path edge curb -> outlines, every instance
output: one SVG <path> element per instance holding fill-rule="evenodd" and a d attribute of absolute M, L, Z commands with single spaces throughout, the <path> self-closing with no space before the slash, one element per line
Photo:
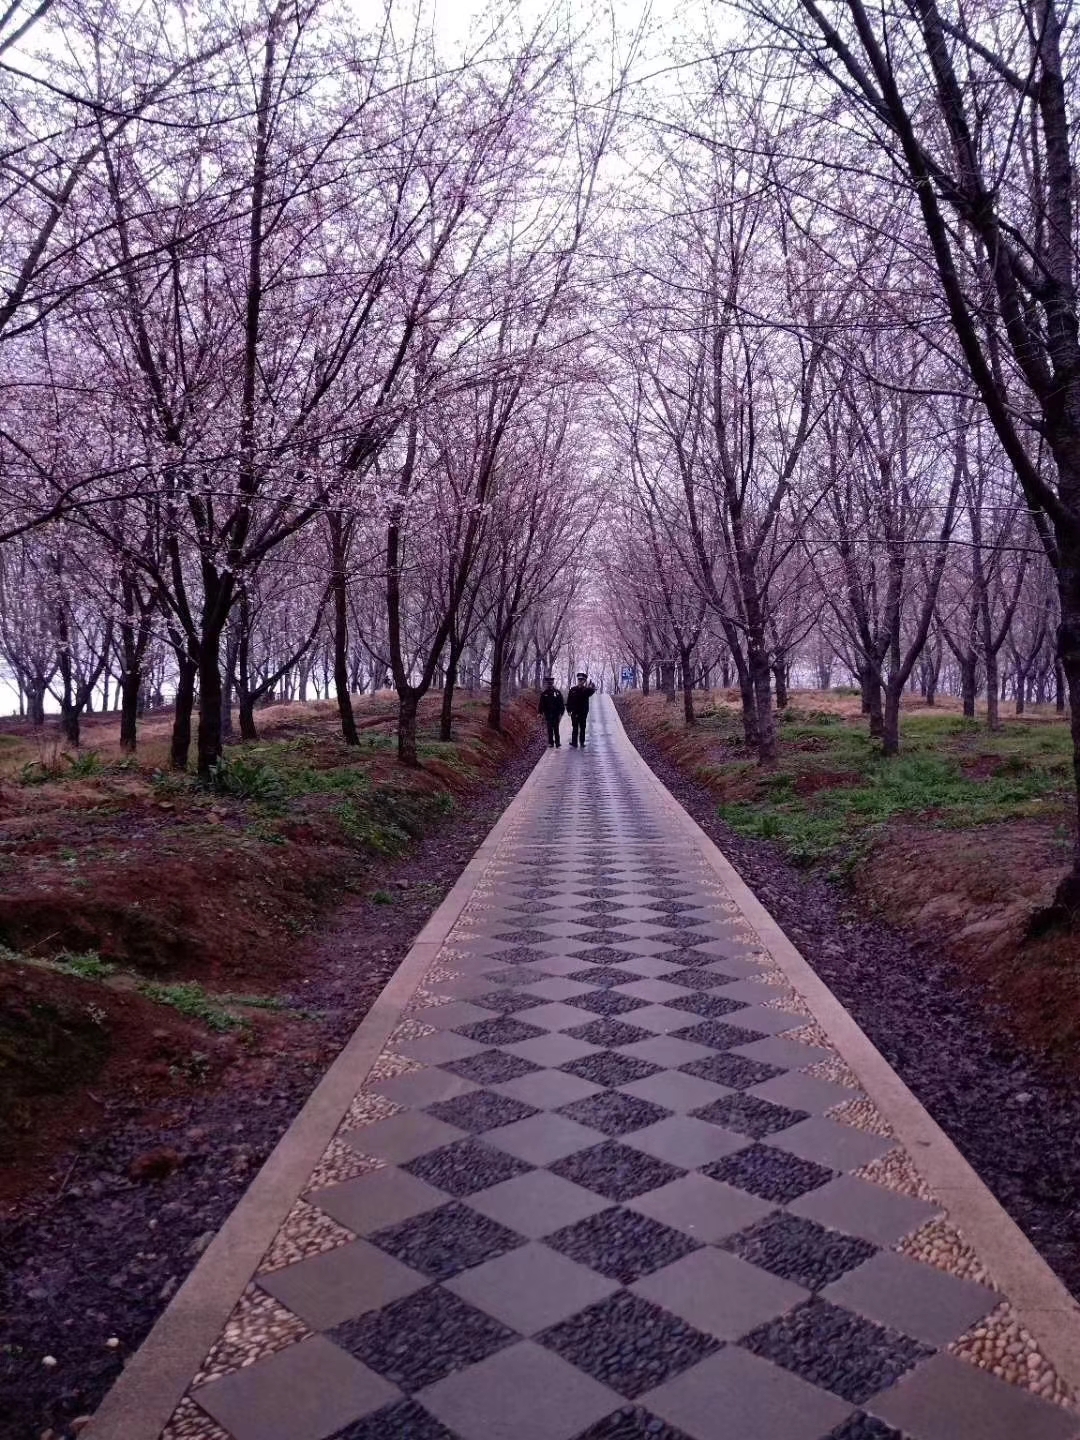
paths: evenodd
<path fill-rule="evenodd" d="M 897 1141 L 907 1149 L 951 1220 L 986 1261 L 1018 1319 L 1072 1391 L 1080 1396 L 1080 1306 L 963 1156 L 750 889 L 729 860 L 657 776 L 631 741 L 613 701 L 610 707 L 630 751 L 656 791 L 721 881 L 845 1061 L 855 1072 L 867 1094 L 893 1128 Z"/>
<path fill-rule="evenodd" d="M 506 837 L 528 803 L 549 755 L 545 750 L 471 858 L 448 893 L 420 931 L 401 962 L 292 1121 L 203 1254 L 104 1397 L 83 1433 L 87 1440 L 158 1440 L 259 1264 L 336 1131 L 401 1016 Z"/>

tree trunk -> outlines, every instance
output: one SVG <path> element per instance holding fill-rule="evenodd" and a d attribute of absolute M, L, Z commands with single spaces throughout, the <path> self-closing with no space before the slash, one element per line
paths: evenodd
<path fill-rule="evenodd" d="M 1055 709 L 1057 714 L 1064 715 L 1066 702 L 1066 691 L 1065 674 L 1060 660 L 1055 663 L 1054 671 L 1055 683 Z"/>
<path fill-rule="evenodd" d="M 661 661 L 659 665 L 659 677 L 658 688 L 666 694 L 673 694 L 675 687 L 675 671 L 676 667 L 674 661 Z"/>
<path fill-rule="evenodd" d="M 987 714 L 987 725 L 989 730 L 996 731 L 1001 728 L 999 705 L 1001 687 L 999 682 L 997 654 L 988 647 L 985 658 L 986 672 Z"/>
<path fill-rule="evenodd" d="M 190 750 L 197 666 L 189 657 L 178 657 L 178 677 L 175 704 L 175 711 L 170 750 L 170 765 L 172 769 L 182 771 L 187 769 Z"/>
<path fill-rule="evenodd" d="M 125 668 L 121 674 L 120 686 L 121 704 L 120 743 L 121 749 L 128 753 L 135 753 L 137 745 L 137 728 L 142 677 L 140 668 Z"/>
<path fill-rule="evenodd" d="M 684 713 L 684 721 L 687 726 L 695 726 L 696 720 L 693 698 L 693 673 L 691 665 L 691 649 L 684 648 L 680 651 Z"/>
<path fill-rule="evenodd" d="M 890 757 L 898 755 L 900 751 L 900 720 L 902 697 L 902 687 L 889 681 L 884 688 L 884 709 L 881 717 L 882 721 L 881 737 L 883 755 Z"/>
<path fill-rule="evenodd" d="M 331 540 L 332 586 L 334 609 L 333 645 L 334 649 L 334 684 L 343 740 L 347 746 L 359 746 L 359 737 L 350 695 L 347 574 L 346 570 L 347 544 L 343 519 L 340 514 L 331 513 L 329 520 Z"/>
<path fill-rule="evenodd" d="M 963 715 L 968 718 L 974 718 L 976 711 L 976 702 L 978 686 L 977 663 L 974 657 L 966 657 L 960 661 L 961 679 L 961 690 Z"/>
<path fill-rule="evenodd" d="M 786 709 L 789 703 L 789 698 L 786 667 L 782 662 L 773 667 L 773 676 L 775 684 L 776 710 L 781 711 Z"/>
<path fill-rule="evenodd" d="M 419 697 L 410 689 L 399 695 L 398 726 L 398 760 L 403 764 L 414 768 L 418 766 L 417 737 L 417 721 Z"/>
<path fill-rule="evenodd" d="M 222 685 L 219 656 L 220 652 L 220 631 L 204 630 L 201 640 L 198 667 L 200 705 L 197 739 L 198 774 L 206 780 L 221 758 L 223 741 L 222 730 Z"/>
<path fill-rule="evenodd" d="M 650 693 L 651 661 L 644 659 L 641 665 L 641 691 L 643 696 L 648 696 Z"/>
<path fill-rule="evenodd" d="M 501 634 L 496 636 L 492 655 L 491 682 L 489 706 L 487 721 L 488 727 L 501 732 L 503 670 L 503 660 L 505 649 L 505 642 Z"/>
<path fill-rule="evenodd" d="M 259 736 L 254 714 L 254 700 L 249 691 L 245 690 L 239 694 L 238 703 L 239 722 L 241 739 L 245 741 L 257 741 Z"/>
<path fill-rule="evenodd" d="M 748 657 L 757 721 L 757 746 L 758 762 L 763 766 L 773 766 L 777 759 L 777 746 L 776 731 L 772 707 L 771 676 L 767 656 L 759 651 Z"/>

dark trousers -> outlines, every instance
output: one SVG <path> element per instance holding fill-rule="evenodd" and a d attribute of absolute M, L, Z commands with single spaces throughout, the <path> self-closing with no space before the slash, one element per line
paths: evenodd
<path fill-rule="evenodd" d="M 584 746 L 585 742 L 587 719 L 587 713 L 575 713 L 571 715 L 572 725 L 572 732 L 571 745 L 579 745 Z"/>
<path fill-rule="evenodd" d="M 544 716 L 547 730 L 548 745 L 560 746 L 560 739 L 559 730 L 561 717 L 550 717 Z"/>

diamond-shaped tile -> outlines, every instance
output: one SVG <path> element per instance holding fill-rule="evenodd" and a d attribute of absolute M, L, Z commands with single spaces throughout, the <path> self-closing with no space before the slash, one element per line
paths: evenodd
<path fill-rule="evenodd" d="M 394 1304 L 337 1327 L 329 1337 L 384 1378 L 409 1394 L 444 1377 L 453 1371 L 475 1363 L 518 1339 L 513 1330 L 438 1284 Z"/>
<path fill-rule="evenodd" d="M 683 1073 L 726 1086 L 731 1089 L 743 1090 L 784 1073 L 780 1068 L 733 1053 L 725 1052 L 694 1060 L 680 1067 Z"/>
<path fill-rule="evenodd" d="M 468 1204 L 482 1214 L 519 1234 L 532 1238 L 541 1238 L 608 1208 L 611 1202 L 546 1170 L 539 1169 L 478 1193 L 469 1198 Z"/>
<path fill-rule="evenodd" d="M 487 1141 L 510 1154 L 534 1165 L 548 1165 L 594 1144 L 599 1138 L 599 1132 L 559 1113 L 540 1112 L 530 1118 L 488 1133 Z"/>
<path fill-rule="evenodd" d="M 614 1398 L 610 1391 L 558 1356 L 529 1340 L 501 1351 L 478 1364 L 451 1375 L 422 1393 L 422 1404 L 464 1440 L 569 1440 L 610 1411 Z"/>
<path fill-rule="evenodd" d="M 1047 1402 L 964 1361 L 941 1352 L 867 1403 L 866 1409 L 918 1440 L 1075 1440 L 1078 1426 L 1075 1412 Z"/>
<path fill-rule="evenodd" d="M 463 1132 L 458 1128 L 418 1111 L 406 1111 L 355 1130 L 343 1132 L 343 1137 L 356 1151 L 393 1163 L 405 1161 L 460 1138 Z"/>
<path fill-rule="evenodd" d="M 659 1074 L 662 1067 L 648 1061 L 610 1051 L 599 1051 L 569 1062 L 559 1067 L 565 1072 L 598 1085 L 613 1087 Z"/>
<path fill-rule="evenodd" d="M 477 1043 L 492 1046 L 503 1046 L 539 1037 L 545 1033 L 542 1028 L 510 1017 L 478 1021 L 459 1027 L 458 1033 Z"/>
<path fill-rule="evenodd" d="M 606 1048 L 615 1048 L 651 1038 L 652 1032 L 616 1019 L 600 1018 L 568 1030 L 570 1036 L 596 1046 Z"/>
<path fill-rule="evenodd" d="M 391 1436 L 409 1440 L 459 1440 L 449 1430 L 414 1401 L 406 1399 L 397 1401 L 378 1410 L 331 1436 L 328 1440 L 388 1440 Z"/>
<path fill-rule="evenodd" d="M 614 1208 L 605 1210 L 547 1236 L 546 1245 L 611 1279 L 627 1284 L 669 1264 L 700 1248 L 701 1241 L 634 1210 Z"/>
<path fill-rule="evenodd" d="M 876 1253 L 876 1247 L 866 1241 L 827 1229 L 810 1221 L 778 1211 L 747 1229 L 720 1242 L 723 1248 L 781 1277 L 815 1290 L 835 1280 Z"/>
<path fill-rule="evenodd" d="M 724 1097 L 694 1112 L 698 1118 L 757 1139 L 797 1124 L 807 1118 L 807 1112 L 790 1110 L 746 1094 L 740 1093 Z"/>
<path fill-rule="evenodd" d="M 726 1050 L 738 1045 L 744 1045 L 762 1038 L 762 1032 L 752 1030 L 719 1020 L 708 1019 L 673 1032 L 680 1039 L 694 1043 L 705 1045 L 717 1050 Z"/>
<path fill-rule="evenodd" d="M 627 1145 L 611 1140 L 601 1144 L 578 1151 L 554 1163 L 550 1168 L 557 1174 L 615 1201 L 625 1200 L 676 1179 L 683 1173 L 683 1169 L 645 1154 Z"/>
<path fill-rule="evenodd" d="M 632 1399 L 688 1368 L 718 1348 L 718 1341 L 638 1296 L 621 1290 L 539 1335 L 540 1342 L 617 1392 Z"/>
<path fill-rule="evenodd" d="M 611 1293 L 617 1284 L 543 1245 L 531 1243 L 465 1272 L 447 1283 L 448 1288 L 476 1307 L 492 1315 L 522 1335 L 531 1335 L 562 1320 Z"/>
<path fill-rule="evenodd" d="M 740 1346 L 857 1405 L 890 1386 L 919 1361 L 929 1357 L 934 1351 L 898 1332 L 887 1329 L 820 1299 L 814 1299 L 743 1337 Z"/>
<path fill-rule="evenodd" d="M 195 1391 L 197 1402 L 236 1440 L 316 1440 L 380 1408 L 398 1397 L 393 1387 L 323 1336 L 319 1334 Z"/>
<path fill-rule="evenodd" d="M 647 1001 L 620 992 L 612 988 L 599 987 L 595 991 L 572 998 L 567 1002 L 570 1006 L 599 1015 L 620 1015 L 646 1007 Z"/>
<path fill-rule="evenodd" d="M 326 1329 L 359 1313 L 407 1295 L 421 1286 L 423 1280 L 413 1269 L 364 1240 L 357 1240 L 260 1276 L 259 1285 L 314 1329 Z"/>
<path fill-rule="evenodd" d="M 626 1136 L 626 1143 L 655 1157 L 686 1169 L 695 1169 L 744 1147 L 747 1143 L 745 1137 L 687 1115 L 673 1115 L 668 1118 Z"/>
<path fill-rule="evenodd" d="M 610 1137 L 641 1129 L 667 1117 L 671 1112 L 656 1104 L 621 1093 L 607 1091 L 579 1100 L 562 1107 L 559 1112 Z"/>
<path fill-rule="evenodd" d="M 703 1251 L 686 1257 L 636 1282 L 632 1288 L 637 1293 L 704 1332 L 726 1341 L 735 1341 L 756 1327 L 781 1315 L 809 1298 L 805 1289 L 772 1275 L 733 1256 L 708 1247 Z"/>
<path fill-rule="evenodd" d="M 989 1313 L 1001 1299 L 999 1295 L 987 1287 L 889 1251 L 881 1252 L 825 1289 L 822 1298 L 937 1348 L 956 1339 Z"/>
<path fill-rule="evenodd" d="M 541 1005 L 545 1002 L 538 996 L 532 993 L 525 993 L 516 987 L 505 985 L 502 989 L 484 993 L 477 997 L 474 1003 L 479 1007 L 504 1014 L 511 1014 Z"/>
<path fill-rule="evenodd" d="M 447 1279 L 463 1270 L 508 1251 L 525 1242 L 523 1237 L 505 1226 L 480 1214 L 473 1208 L 455 1202 L 374 1233 L 369 1237 L 372 1243 L 410 1267 L 434 1280 Z"/>
<path fill-rule="evenodd" d="M 480 1089 L 428 1106 L 427 1112 L 460 1129 L 475 1134 L 524 1119 L 537 1112 L 535 1107 L 504 1095 Z"/>
<path fill-rule="evenodd" d="M 834 1171 L 762 1144 L 756 1144 L 705 1167 L 703 1172 L 714 1180 L 722 1181 L 777 1204 L 787 1203 L 833 1179 Z"/>
<path fill-rule="evenodd" d="M 642 1404 L 696 1440 L 818 1440 L 851 1412 L 848 1403 L 735 1346 L 729 1346 L 642 1397 Z"/>
<path fill-rule="evenodd" d="M 540 1070 L 540 1066 L 522 1057 L 495 1049 L 491 1049 L 446 1064 L 440 1067 L 479 1085 L 488 1085 L 510 1080 Z"/>
<path fill-rule="evenodd" d="M 688 1440 L 687 1436 L 638 1406 L 624 1406 L 578 1436 L 575 1440 Z"/>
<path fill-rule="evenodd" d="M 458 1198 L 523 1173 L 529 1168 L 528 1164 L 475 1138 L 471 1137 L 427 1153 L 407 1162 L 402 1168 L 430 1184 Z"/>
<path fill-rule="evenodd" d="M 314 1204 L 357 1235 L 364 1235 L 445 1204 L 446 1194 L 396 1167 L 385 1167 L 367 1175 L 314 1192 L 311 1197 Z"/>
<path fill-rule="evenodd" d="M 901 1433 L 885 1423 L 861 1411 L 857 1411 L 846 1421 L 829 1433 L 825 1440 L 906 1440 Z"/>

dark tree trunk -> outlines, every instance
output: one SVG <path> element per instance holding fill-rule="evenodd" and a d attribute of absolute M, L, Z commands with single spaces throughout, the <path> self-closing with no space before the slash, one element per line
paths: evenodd
<path fill-rule="evenodd" d="M 198 670 L 200 704 L 197 740 L 198 774 L 205 780 L 220 760 L 223 746 L 222 725 L 222 684 L 220 666 L 220 631 L 204 630 L 201 639 Z"/>
<path fill-rule="evenodd" d="M 1065 674 L 1061 662 L 1057 661 L 1054 668 L 1055 688 L 1055 709 L 1057 714 L 1063 715 L 1066 707 L 1066 685 Z"/>
<path fill-rule="evenodd" d="M 493 646 L 491 665 L 491 684 L 487 723 L 490 728 L 500 732 L 502 727 L 502 710 L 503 686 L 508 628 L 505 623 L 496 630 Z"/>
<path fill-rule="evenodd" d="M 254 698 L 246 689 L 238 695 L 238 710 L 240 733 L 241 739 L 245 741 L 257 741 L 259 736 L 254 714 Z"/>
<path fill-rule="evenodd" d="M 646 696 L 650 694 L 651 662 L 643 659 L 641 667 L 641 690 L 643 695 Z"/>
<path fill-rule="evenodd" d="M 419 764 L 417 746 L 417 724 L 419 696 L 410 688 L 399 695 L 398 728 L 398 760 L 404 765 L 415 768 Z"/>
<path fill-rule="evenodd" d="M 748 667 L 750 673 L 757 724 L 757 750 L 759 765 L 768 766 L 775 764 L 777 757 L 777 747 L 776 732 L 772 708 L 771 675 L 767 655 L 762 651 L 755 648 L 748 656 Z"/>
<path fill-rule="evenodd" d="M 343 517 L 332 512 L 329 519 L 331 541 L 332 587 L 334 610 L 334 678 L 336 697 L 343 739 L 347 746 L 359 745 L 359 737 L 350 695 L 347 570 L 347 539 Z"/>
<path fill-rule="evenodd" d="M 789 703 L 787 667 L 781 662 L 773 667 L 773 676 L 775 684 L 776 710 L 781 711 L 786 709 Z"/>
<path fill-rule="evenodd" d="M 667 695 L 673 694 L 675 687 L 675 672 L 676 666 L 674 661 L 661 661 L 659 665 L 659 677 L 658 688 Z"/>
<path fill-rule="evenodd" d="M 978 687 L 977 660 L 973 657 L 965 657 L 960 660 L 962 708 L 963 714 L 966 718 L 975 718 Z"/>
<path fill-rule="evenodd" d="M 122 750 L 129 753 L 135 753 L 137 745 L 137 726 L 139 713 L 142 678 L 140 669 L 125 668 L 121 675 L 120 688 L 121 702 L 120 743 Z"/>
<path fill-rule="evenodd" d="M 691 664 L 691 650 L 684 647 L 680 653 L 684 715 L 684 721 L 687 726 L 694 726 L 696 722 L 693 697 L 693 672 Z"/>
<path fill-rule="evenodd" d="M 887 756 L 896 756 L 900 749 L 900 718 L 903 686 L 890 682 L 885 685 L 884 707 L 881 717 L 881 729 L 882 753 Z"/>
<path fill-rule="evenodd" d="M 175 711 L 170 750 L 170 764 L 172 769 L 182 771 L 187 769 L 192 735 L 192 719 L 197 671 L 196 663 L 186 656 L 178 657 L 178 677 L 175 704 Z"/>

